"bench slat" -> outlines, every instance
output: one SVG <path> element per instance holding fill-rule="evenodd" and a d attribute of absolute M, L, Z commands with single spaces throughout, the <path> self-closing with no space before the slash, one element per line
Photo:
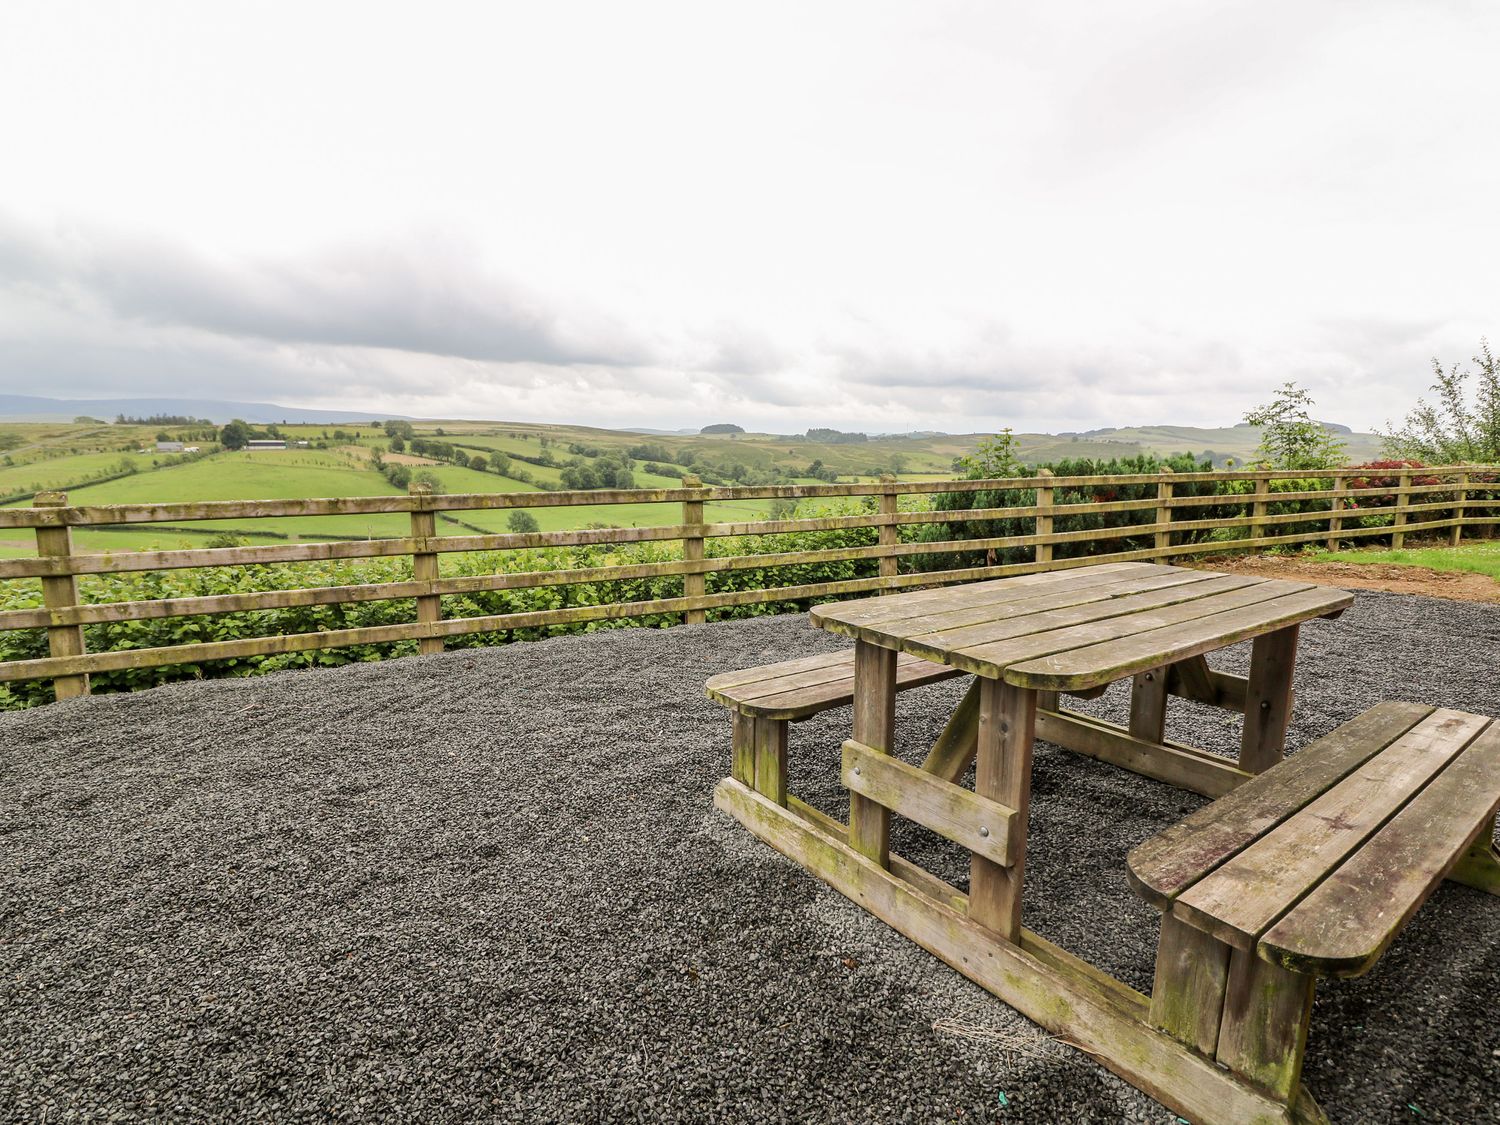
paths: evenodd
<path fill-rule="evenodd" d="M 1493 724 L 1375 835 L 1263 936 L 1259 955 L 1296 971 L 1316 971 L 1342 977 L 1357 977 L 1372 967 L 1400 930 L 1456 862 L 1492 820 L 1500 803 L 1500 724 Z"/>
<path fill-rule="evenodd" d="M 1366 840 L 1489 724 L 1487 718 L 1439 709 L 1334 786 L 1177 897 L 1173 913 L 1239 949 L 1251 950 L 1260 936 Z"/>
<path fill-rule="evenodd" d="M 1135 892 L 1160 909 L 1167 909 L 1179 894 L 1392 743 L 1433 712 L 1432 707 L 1404 702 L 1384 702 L 1365 712 L 1260 775 L 1136 847 L 1128 857 L 1127 876 Z"/>
<path fill-rule="evenodd" d="M 823 668 L 843 663 L 852 668 L 853 660 L 852 649 L 829 653 L 823 653 L 761 666 L 721 673 L 708 679 L 705 686 L 709 692 L 724 692 L 732 688 L 802 671 Z"/>
<path fill-rule="evenodd" d="M 740 710 L 762 717 L 794 720 L 853 703 L 854 679 L 850 677 L 813 686 L 797 688 L 739 705 Z M 960 670 L 924 661 L 909 664 L 897 664 L 895 688 L 899 691 L 964 675 Z"/>
<path fill-rule="evenodd" d="M 827 659 L 821 666 L 788 674 L 771 675 L 755 682 L 738 685 L 731 690 L 720 693 L 742 705 L 766 697 L 787 693 L 800 688 L 812 688 L 846 679 L 852 681 L 854 671 L 853 650 L 838 654 L 838 660 Z M 933 668 L 933 663 L 911 655 L 898 654 L 897 661 L 898 669 L 905 667 Z M 772 665 L 767 671 L 777 667 Z"/>
<path fill-rule="evenodd" d="M 792 660 L 716 676 L 707 681 L 704 692 L 710 699 L 743 714 L 778 720 L 797 720 L 852 702 L 854 687 L 854 654 L 851 650 Z M 896 689 L 903 690 L 964 675 L 963 671 L 907 654 L 898 654 L 896 662 Z"/>

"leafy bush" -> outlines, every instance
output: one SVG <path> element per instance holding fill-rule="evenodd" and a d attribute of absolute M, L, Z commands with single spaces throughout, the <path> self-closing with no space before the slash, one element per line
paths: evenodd
<path fill-rule="evenodd" d="M 1208 471 L 1212 466 L 1184 453 L 1165 458 L 1147 454 L 1101 462 L 1087 459 L 1058 461 L 1034 470 L 1015 461 L 1007 432 L 983 444 L 968 464 L 974 480 L 1000 469 L 1010 469 L 1009 476 L 1036 475 L 1040 468 L 1047 468 L 1057 477 L 1141 474 Z M 1085 532 L 1155 524 L 1154 508 L 1122 512 L 1092 511 L 1092 506 L 1124 501 L 1154 499 L 1158 493 L 1156 484 L 1119 485 L 1055 488 L 1054 503 L 1076 505 L 1078 514 L 1054 517 L 1054 532 Z M 1035 532 L 1035 518 L 1028 516 L 921 524 L 907 528 L 916 543 L 1029 536 Z M 1028 562 L 1035 556 L 1032 545 L 916 555 L 912 559 L 913 569 L 927 571 Z M 936 495 L 933 509 L 951 511 L 1033 506 L 1036 502 L 1035 488 L 1001 488 Z M 1088 538 L 1054 545 L 1054 557 L 1060 559 L 1153 547 L 1155 533 L 1143 530 L 1142 534 L 1096 540 Z M 1192 511 L 1192 518 L 1228 517 L 1243 510 L 1243 502 L 1229 502 Z M 1214 495 L 1214 482 L 1183 482 L 1177 486 L 1177 495 Z M 1208 533 L 1201 531 L 1180 532 L 1180 541 L 1201 541 Z M 1222 487 L 1233 488 L 1246 482 L 1232 482 Z"/>
<path fill-rule="evenodd" d="M 1384 437 L 1385 452 L 1392 456 L 1441 464 L 1500 463 L 1500 363 L 1492 353 L 1487 340 L 1481 338 L 1481 354 L 1472 358 L 1478 369 L 1473 403 L 1469 403 L 1468 382 L 1477 373 L 1463 370 L 1455 363 L 1446 373 L 1437 357 L 1432 360 L 1435 381 L 1430 388 L 1439 396 L 1436 406 L 1421 399 L 1400 427 L 1394 427 Z"/>

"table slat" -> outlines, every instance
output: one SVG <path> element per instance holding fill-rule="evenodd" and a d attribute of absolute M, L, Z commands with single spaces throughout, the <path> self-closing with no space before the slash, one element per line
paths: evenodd
<path fill-rule="evenodd" d="M 971 649 L 1019 637 L 1053 632 L 1070 627 L 1119 618 L 1144 611 L 1196 600 L 1256 585 L 1259 581 L 1253 577 L 1204 574 L 1202 580 L 1186 583 L 1164 583 L 1155 589 L 1094 599 L 1078 604 L 1041 612 L 996 618 L 980 624 L 967 625 L 903 638 L 903 648 L 931 659 L 944 659 L 954 651 Z"/>
<path fill-rule="evenodd" d="M 992 604 L 977 604 L 865 628 L 878 631 L 888 637 L 931 636 L 936 633 L 1010 620 L 1016 617 L 1095 602 L 1122 598 L 1163 588 L 1194 585 L 1216 578 L 1212 572 L 1164 569 L 1159 573 L 1148 575 L 1107 576 L 1093 583 L 1069 583 L 1067 587 L 997 606 Z"/>
<path fill-rule="evenodd" d="M 1131 562 L 1096 565 L 1060 571 L 1053 571 L 900 594 L 890 594 L 814 607 L 809 613 L 815 623 L 838 632 L 836 626 L 891 624 L 907 618 L 978 605 L 1001 605 L 1045 594 L 1048 587 L 1079 588 L 1107 580 L 1116 580 L 1133 575 L 1143 576 L 1172 569 L 1148 563 Z"/>
<path fill-rule="evenodd" d="M 1030 633 L 994 643 L 966 646 L 949 652 L 947 661 L 982 675 L 999 677 L 1013 667 L 1053 656 L 1064 659 L 1076 650 L 1175 625 L 1182 625 L 1312 588 L 1291 582 L 1243 580 L 1244 576 L 1223 576 L 1206 596 L 1126 614 L 1115 614 L 1098 620 Z M 1076 686 L 1091 686 L 1101 680 L 1090 680 L 1087 684 L 1067 682 L 1054 689 L 1052 685 L 1020 684 L 1047 690 L 1061 690 Z M 1037 665 L 1037 670 L 1066 682 L 1068 675 L 1055 673 L 1049 667 Z M 1080 680 L 1094 670 L 1092 663 L 1072 674 Z"/>
<path fill-rule="evenodd" d="M 1352 594 L 1316 585 L 1276 595 L 1276 586 L 1294 587 L 1298 584 L 1269 582 L 1224 596 L 1226 601 L 1242 596 L 1249 604 L 1210 613 L 1209 598 L 1178 607 L 1172 629 L 1147 622 L 1148 613 L 1121 620 L 1121 633 L 1135 625 L 1137 631 L 1089 645 L 1080 645 L 1026 662 L 1008 662 L 1007 679 L 1021 686 L 1047 690 L 1093 686 L 1221 648 L 1313 617 L 1341 611 L 1354 601 Z M 1194 620 L 1189 612 L 1196 607 L 1205 611 Z"/>

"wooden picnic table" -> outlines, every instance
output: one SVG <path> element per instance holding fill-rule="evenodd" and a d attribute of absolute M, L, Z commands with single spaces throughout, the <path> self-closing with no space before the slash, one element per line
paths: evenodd
<path fill-rule="evenodd" d="M 1347 591 L 1304 583 L 1152 564 L 1126 562 L 820 606 L 811 611 L 813 624 L 856 639 L 853 740 L 874 755 L 893 754 L 896 654 L 909 653 L 975 674 L 972 737 L 950 738 L 954 761 L 928 763 L 929 771 L 955 781 L 974 754 L 977 794 L 1014 810 L 1005 865 L 975 854 L 968 915 L 1012 941 L 1020 932 L 1026 820 L 1039 701 L 1047 704 L 1041 726 L 1047 740 L 1216 797 L 1281 760 L 1291 708 L 1296 645 L 1302 621 L 1341 614 L 1354 600 Z M 1167 697 L 1175 687 L 1180 693 L 1245 712 L 1238 769 L 1214 755 L 1164 740 Z M 888 855 L 890 807 L 864 794 L 866 768 L 851 774 L 850 845 L 881 864 Z M 1058 706 L 1058 693 L 1088 692 L 1127 677 L 1133 678 L 1129 729 L 1076 716 Z M 1250 674 L 1242 684 L 1208 667 L 1203 655 L 1254 637 Z"/>
<path fill-rule="evenodd" d="M 752 759 L 716 789 L 715 802 L 760 837 L 974 980 L 1170 1105 L 1192 1109 L 1195 1120 L 1301 1122 L 1324 1120 L 1311 1098 L 1270 1096 L 1153 1023 L 1149 999 L 1021 926 L 1033 742 L 1038 733 L 1063 746 L 1214 797 L 1228 793 L 1281 760 L 1290 711 L 1298 629 L 1308 619 L 1340 615 L 1354 600 L 1347 591 L 1316 585 L 1144 563 L 1116 563 L 825 605 L 811 611 L 814 624 L 854 639 L 852 736 L 843 746 L 842 781 L 851 794 L 847 828 L 786 793 L 784 722 L 770 749 L 754 745 Z M 894 707 L 902 666 L 914 656 L 976 676 L 969 692 L 920 769 L 895 755 Z M 1239 763 L 1164 739 L 1167 700 L 1173 694 L 1245 713 Z M 891 813 L 913 819 L 972 852 L 968 895 L 888 850 Z M 1124 677 L 1133 680 L 1129 725 L 1122 727 L 1072 712 L 1059 704 L 1065 694 L 1094 695 Z M 781 668 L 757 691 L 768 699 L 808 691 L 806 681 L 839 673 Z M 1208 666 L 1205 654 L 1253 639 L 1249 676 L 1233 676 Z M 977 766 L 973 791 L 957 785 L 971 761 Z"/>

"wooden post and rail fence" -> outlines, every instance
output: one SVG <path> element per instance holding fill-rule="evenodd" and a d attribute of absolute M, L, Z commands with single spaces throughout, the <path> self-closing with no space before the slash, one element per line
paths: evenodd
<path fill-rule="evenodd" d="M 1396 547 L 1408 536 L 1444 532 L 1457 545 L 1465 528 L 1493 528 L 1500 520 L 1500 466 L 1468 466 L 1378 470 L 1246 471 L 1059 477 L 1044 470 L 1036 477 L 986 480 L 900 482 L 887 475 L 871 483 L 707 488 L 694 476 L 672 489 L 438 495 L 416 485 L 408 496 L 72 507 L 61 493 L 39 493 L 31 508 L 0 509 L 0 529 L 31 529 L 36 539 L 37 557 L 0 560 L 0 581 L 40 581 L 42 606 L 0 611 L 0 630 L 46 630 L 49 656 L 0 662 L 0 683 L 51 678 L 58 700 L 87 694 L 94 673 L 414 640 L 422 653 L 441 652 L 448 637 L 670 614 L 698 624 L 713 610 L 775 602 L 799 602 L 963 582 L 1109 561 L 1185 559 L 1214 552 L 1389 538 Z M 392 557 L 412 559 L 411 580 L 114 602 L 81 599 L 78 578 L 115 573 Z M 344 516 L 408 513 L 408 537 L 192 549 L 82 553 L 71 540 L 74 529 L 137 527 L 209 520 Z M 142 620 L 392 600 L 413 599 L 415 621 L 100 652 L 86 651 L 84 626 Z M 681 524 L 496 534 L 438 535 L 437 518 L 447 512 L 658 503 L 681 504 Z M 681 578 L 681 596 L 456 618 L 443 616 L 444 596 L 658 577 Z M 444 577 L 440 563 L 449 553 L 664 542 L 681 543 L 681 559 Z M 708 523 L 704 505 L 722 501 L 867 497 L 865 510 L 851 515 Z M 709 573 L 874 560 L 874 573 L 861 577 L 708 592 Z M 709 539 L 873 528 L 876 541 L 870 545 L 712 555 Z M 926 496 L 1035 490 L 1033 504 L 947 510 L 922 506 Z M 1030 533 L 971 538 L 953 532 L 964 523 L 1000 520 L 1034 520 Z M 1138 513 L 1148 522 L 1058 531 L 1071 518 Z M 986 562 L 947 569 L 910 569 L 912 564 L 976 551 Z M 903 540 L 902 529 L 946 524 L 948 537 L 934 541 Z M 1155 485 L 1156 495 L 1130 500 L 1100 500 L 1123 487 Z M 1030 561 L 992 563 L 995 551 L 1028 552 Z M 1195 519 L 1193 508 L 1234 508 L 1229 515 Z M 1108 551 L 1113 541 L 1132 538 L 1151 544 Z M 1064 545 L 1083 545 L 1089 553 L 1056 555 Z M 1358 503 L 1373 498 L 1395 501 L 1370 508 Z M 1084 498 L 1056 503 L 1062 491 Z"/>

